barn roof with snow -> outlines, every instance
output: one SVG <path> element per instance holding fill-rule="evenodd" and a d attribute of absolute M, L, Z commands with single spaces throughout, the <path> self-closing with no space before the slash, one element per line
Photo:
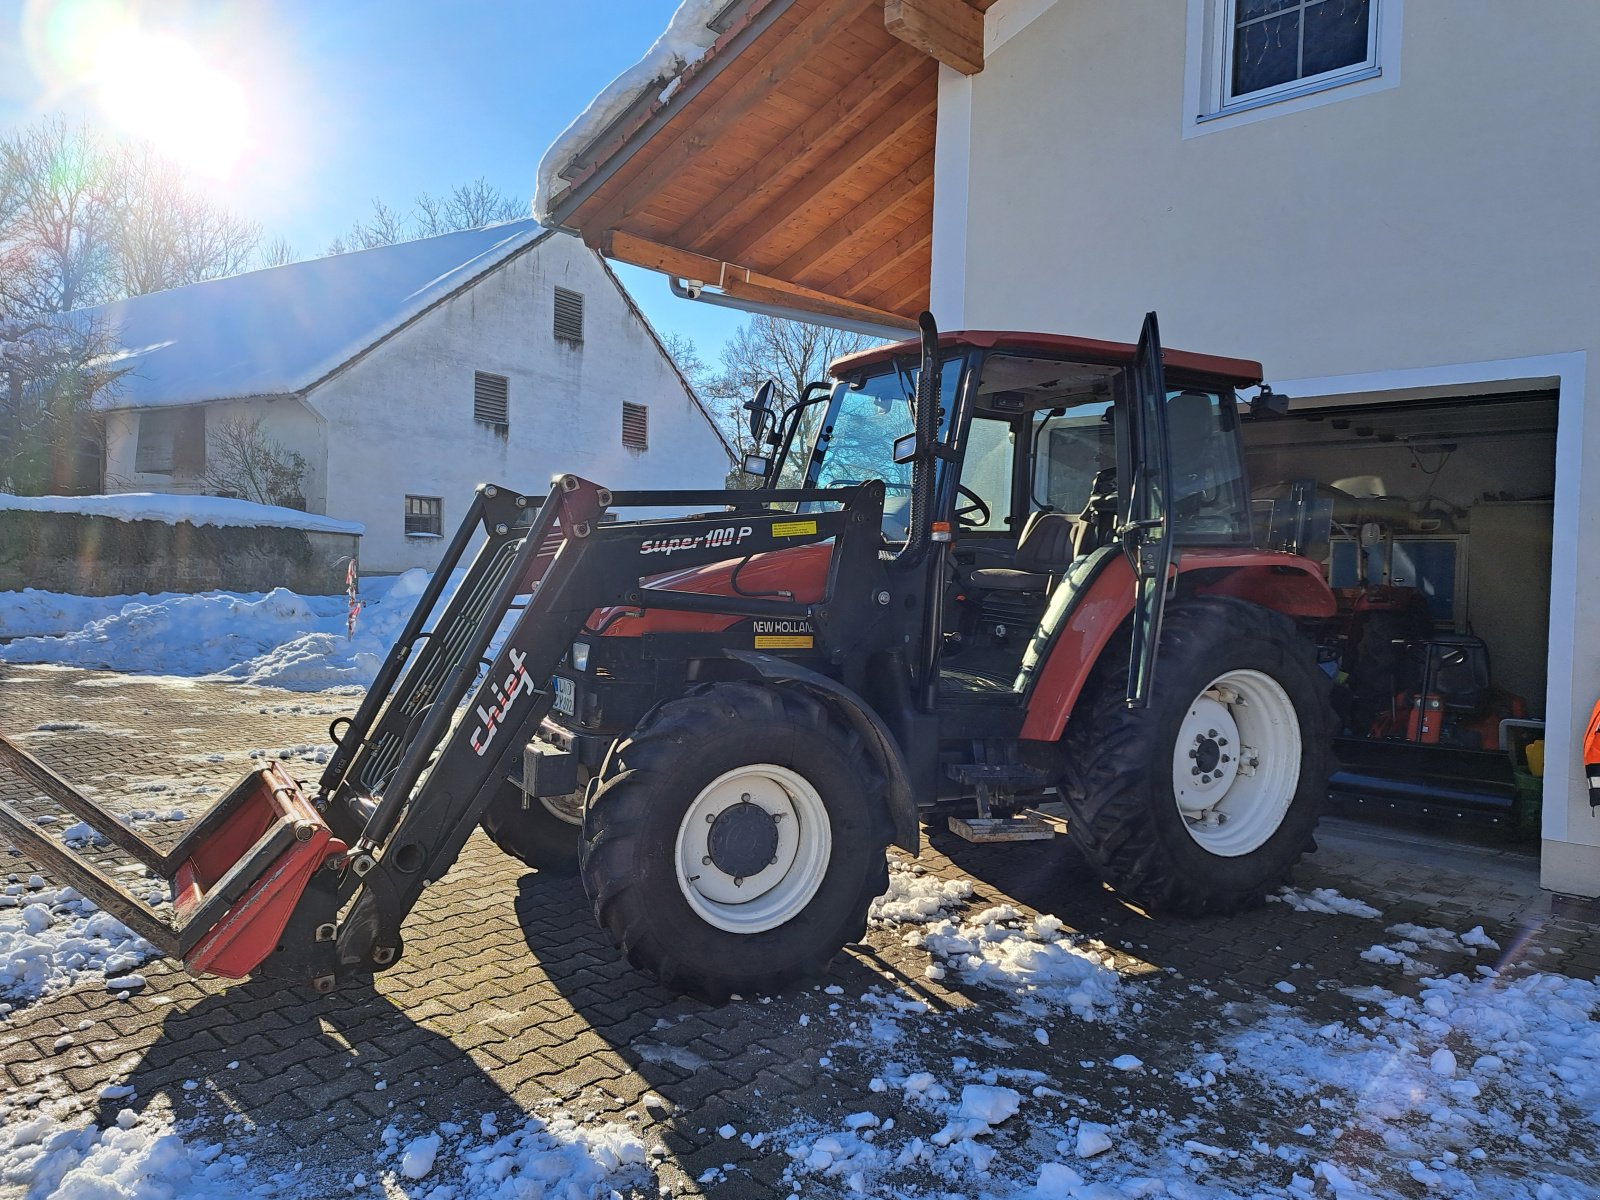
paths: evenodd
<path fill-rule="evenodd" d="M 118 348 L 109 364 L 124 369 L 109 408 L 137 408 L 184 405 L 205 401 L 303 393 L 378 342 L 549 235 L 535 220 L 523 220 L 315 259 L 153 293 L 79 311 L 78 317 L 102 324 Z"/>

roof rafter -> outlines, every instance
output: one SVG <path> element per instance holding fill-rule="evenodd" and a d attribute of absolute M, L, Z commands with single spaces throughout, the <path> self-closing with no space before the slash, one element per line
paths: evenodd
<path fill-rule="evenodd" d="M 884 25 L 889 33 L 917 50 L 966 75 L 980 74 L 984 66 L 984 17 L 981 11 L 962 0 L 884 0 Z"/>

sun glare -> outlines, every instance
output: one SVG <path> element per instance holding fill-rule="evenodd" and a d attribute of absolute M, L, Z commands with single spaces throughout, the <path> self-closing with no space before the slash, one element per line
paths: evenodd
<path fill-rule="evenodd" d="M 244 154 L 250 133 L 251 115 L 243 87 L 221 65 L 184 39 L 143 26 L 133 5 L 117 0 L 29 0 L 24 36 L 39 73 L 64 92 L 81 89 L 93 97 L 107 120 L 129 135 L 150 142 L 160 153 L 192 172 L 220 180 L 228 176 Z"/>
<path fill-rule="evenodd" d="M 149 140 L 162 154 L 197 172 L 214 177 L 225 177 L 238 161 L 244 149 L 249 115 L 242 90 L 233 79 L 204 60 L 194 48 L 170 37 L 137 33 L 114 48 L 108 47 L 96 75 L 101 104 L 108 116 L 133 136 Z"/>

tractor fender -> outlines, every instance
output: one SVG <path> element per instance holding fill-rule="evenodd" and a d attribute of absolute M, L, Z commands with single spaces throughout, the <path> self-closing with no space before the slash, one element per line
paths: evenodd
<path fill-rule="evenodd" d="M 841 714 L 857 732 L 873 752 L 885 774 L 888 785 L 887 801 L 895 832 L 894 843 L 914 855 L 920 850 L 920 826 L 910 784 L 909 768 L 899 747 L 887 727 L 862 697 L 841 683 L 795 662 L 752 651 L 726 649 L 725 655 L 748 666 L 766 680 L 801 687 Z"/>

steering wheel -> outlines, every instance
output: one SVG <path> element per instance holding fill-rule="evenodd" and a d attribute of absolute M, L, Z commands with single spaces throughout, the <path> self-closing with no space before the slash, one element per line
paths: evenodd
<path fill-rule="evenodd" d="M 988 525 L 991 519 L 991 513 L 987 504 L 980 496 L 964 485 L 957 485 L 957 495 L 970 502 L 956 508 L 953 514 L 958 527 L 971 530 L 980 529 Z"/>

